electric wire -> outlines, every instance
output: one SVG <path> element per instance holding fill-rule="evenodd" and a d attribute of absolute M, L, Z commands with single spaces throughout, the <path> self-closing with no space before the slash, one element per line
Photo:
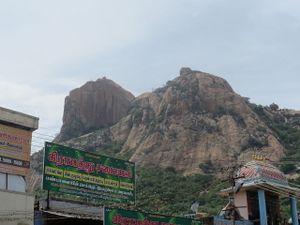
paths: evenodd
<path fill-rule="evenodd" d="M 35 135 L 48 137 L 53 138 L 54 138 L 56 137 L 51 135 L 45 134 L 44 134 L 37 132 L 32 133 L 34 134 L 33 137 Z"/>

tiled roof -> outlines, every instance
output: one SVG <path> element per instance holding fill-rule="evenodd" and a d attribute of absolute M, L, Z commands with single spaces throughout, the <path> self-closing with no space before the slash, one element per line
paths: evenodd
<path fill-rule="evenodd" d="M 278 184 L 282 186 L 289 186 L 286 176 L 277 168 L 274 166 L 265 162 L 259 161 L 251 161 L 246 164 L 238 171 L 238 176 L 240 177 L 244 177 L 239 180 L 239 181 L 244 183 L 244 185 L 246 185 L 252 183 L 267 182 L 272 184 Z"/>

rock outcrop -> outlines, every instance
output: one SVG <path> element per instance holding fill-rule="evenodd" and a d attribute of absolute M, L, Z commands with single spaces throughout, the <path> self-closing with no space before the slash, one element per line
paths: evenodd
<path fill-rule="evenodd" d="M 108 127 L 114 124 L 127 114 L 130 106 L 130 102 L 134 99 L 134 96 L 111 80 L 104 78 L 95 81 L 91 81 L 79 88 L 72 90 L 65 100 L 63 123 L 60 133 L 56 139 L 56 141 L 64 141 L 96 130 L 102 128 Z"/>
<path fill-rule="evenodd" d="M 121 147 L 118 156 L 128 158 L 141 166 L 162 167 L 172 167 L 177 171 L 184 174 L 205 173 L 208 166 L 216 168 L 240 161 L 248 161 L 254 152 L 259 152 L 274 161 L 278 160 L 285 154 L 285 150 L 278 140 L 276 136 L 250 107 L 245 99 L 234 92 L 230 85 L 222 78 L 198 71 L 193 71 L 188 68 L 182 68 L 179 76 L 162 87 L 157 89 L 153 92 L 140 95 L 131 104 L 129 113 L 117 123 L 109 128 L 103 133 L 110 138 L 100 138 L 94 134 L 88 134 L 82 137 L 72 140 L 68 143 L 75 147 L 88 148 L 100 152 L 103 147 L 104 140 L 108 140 L 112 143 L 118 143 Z"/>

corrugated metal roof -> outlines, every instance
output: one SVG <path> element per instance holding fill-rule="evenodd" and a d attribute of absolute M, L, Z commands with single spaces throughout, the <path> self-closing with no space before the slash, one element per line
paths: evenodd
<path fill-rule="evenodd" d="M 49 209 L 46 209 L 46 201 L 41 202 L 41 211 L 51 214 L 59 216 L 72 218 L 87 219 L 99 220 L 103 220 L 103 207 L 101 206 L 96 206 L 78 203 L 64 201 L 54 200 L 50 200 L 50 205 Z"/>

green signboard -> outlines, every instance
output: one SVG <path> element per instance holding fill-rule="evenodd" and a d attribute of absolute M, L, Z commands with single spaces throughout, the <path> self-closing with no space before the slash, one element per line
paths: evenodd
<path fill-rule="evenodd" d="M 64 146 L 47 142 L 45 144 L 44 166 L 43 177 L 43 189 L 79 196 L 95 200 L 134 204 L 135 202 L 135 164 L 131 162 L 100 155 L 98 155 Z"/>
<path fill-rule="evenodd" d="M 179 217 L 174 217 L 152 214 L 144 213 L 135 211 L 131 211 L 127 210 L 112 208 L 105 207 L 104 210 L 104 225 L 202 225 L 201 221 L 199 221 L 191 219 Z"/>

